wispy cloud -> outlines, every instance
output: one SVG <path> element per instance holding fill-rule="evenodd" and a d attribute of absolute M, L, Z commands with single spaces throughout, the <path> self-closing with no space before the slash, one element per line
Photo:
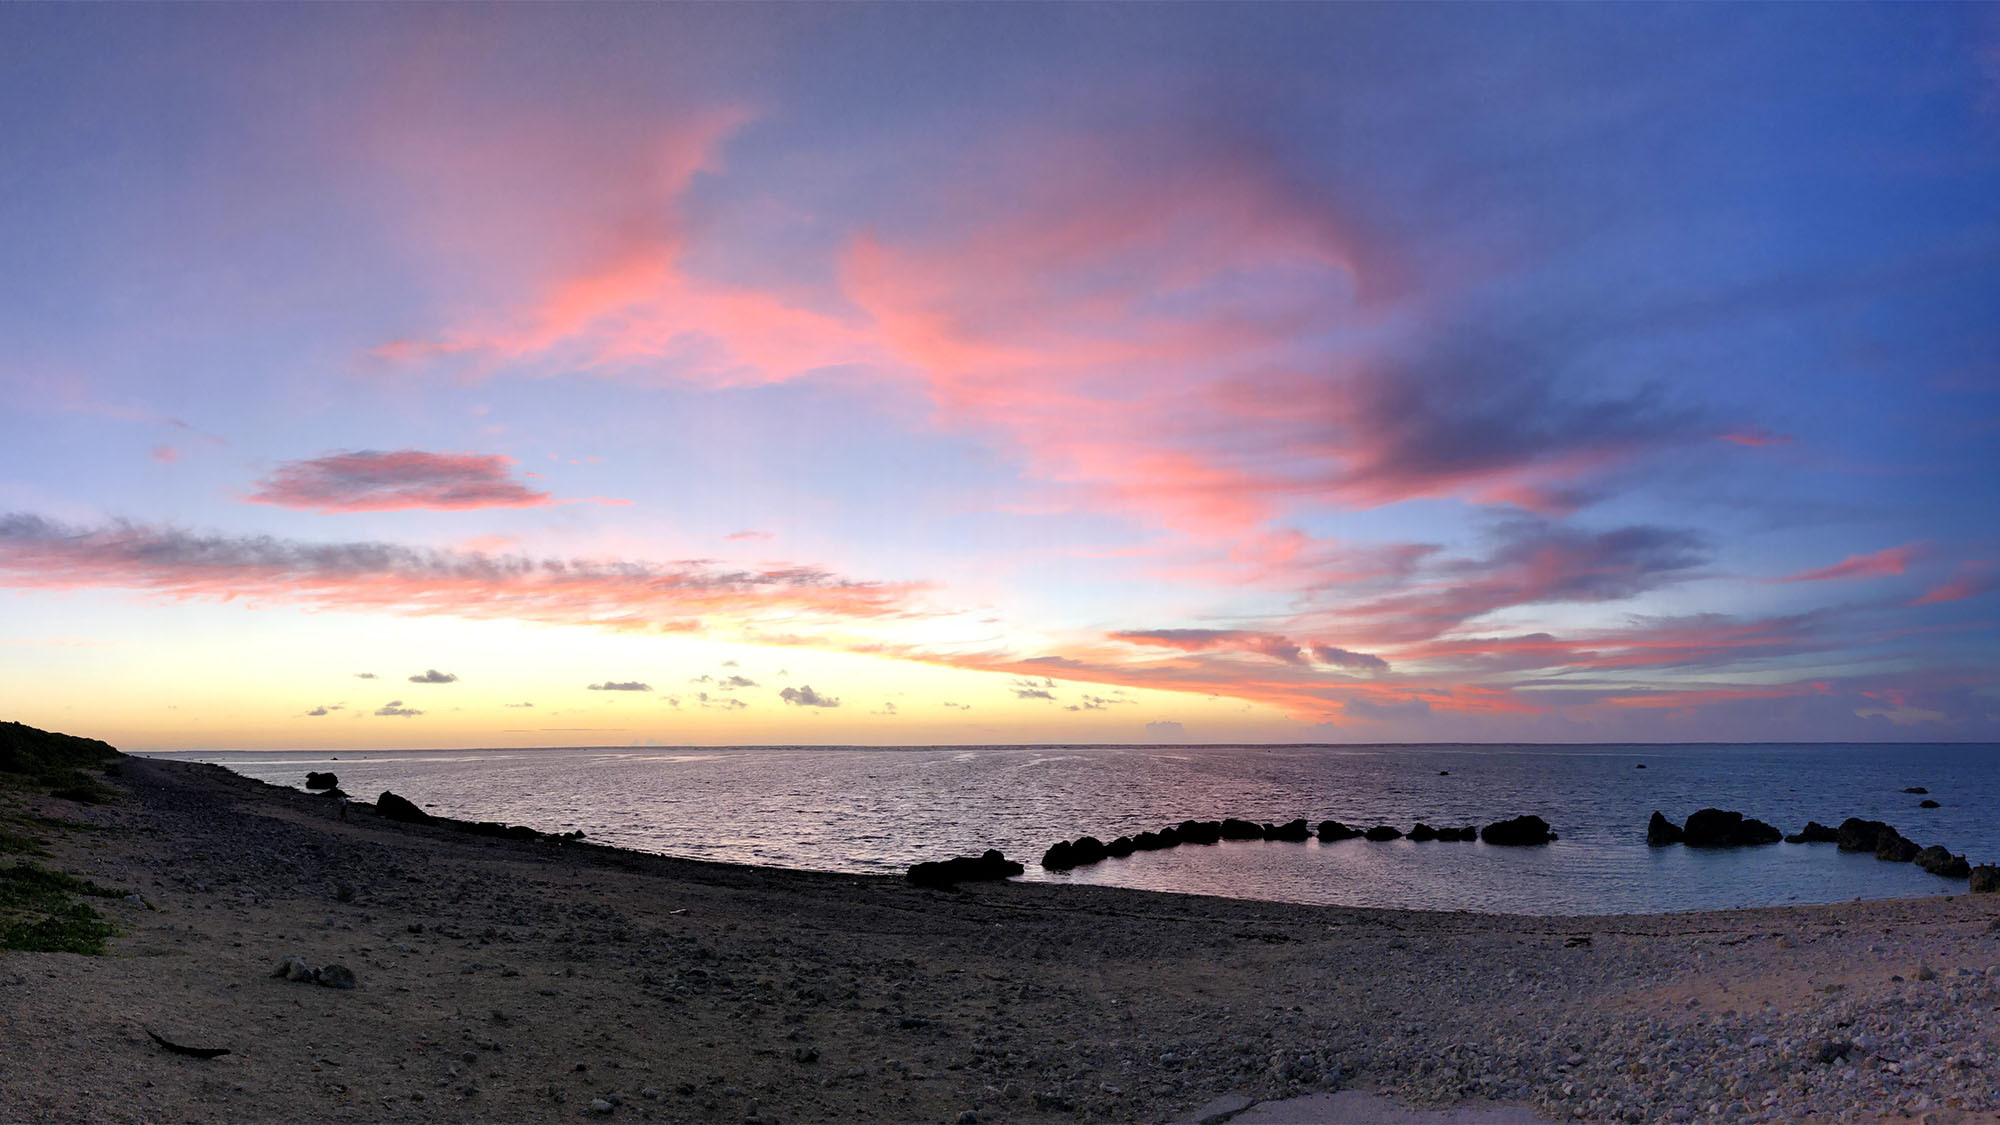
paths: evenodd
<path fill-rule="evenodd" d="M 597 691 L 630 692 L 649 692 L 653 690 L 650 684 L 638 681 L 607 681 L 599 683 L 588 684 L 588 690 Z"/>
<path fill-rule="evenodd" d="M 408 679 L 410 683 L 427 684 L 445 684 L 457 682 L 459 678 L 456 674 L 444 673 L 434 669 L 429 669 L 423 673 L 411 675 Z"/>
<path fill-rule="evenodd" d="M 1919 544 L 1909 544 L 1865 554 L 1852 555 L 1835 564 L 1809 570 L 1780 579 L 1783 583 L 1875 578 L 1903 574 L 1924 548 Z"/>
<path fill-rule="evenodd" d="M 693 632 L 715 625 L 741 625 L 768 616 L 791 622 L 880 620 L 915 615 L 916 585 L 853 581 L 814 567 L 779 565 L 731 570 L 702 562 L 664 563 L 608 559 L 542 559 L 414 548 L 379 542 L 314 543 L 263 536 L 228 536 L 124 522 L 79 529 L 31 515 L 0 515 L 0 586 L 50 589 L 110 587 L 175 599 L 205 598 L 413 615 L 530 621 L 661 632 Z"/>
<path fill-rule="evenodd" d="M 385 717 L 414 717 L 424 714 L 421 710 L 405 707 L 402 700 L 392 700 L 376 710 L 375 715 Z"/>
<path fill-rule="evenodd" d="M 547 492 L 532 490 L 513 478 L 511 469 L 515 462 L 506 456 L 468 453 L 439 453 L 407 449 L 390 452 L 366 450 L 333 454 L 310 460 L 290 462 L 278 466 L 245 498 L 251 502 L 328 513 L 419 509 L 444 510 L 541 507 L 562 502 Z M 626 501 L 594 500 L 600 503 L 622 504 Z"/>

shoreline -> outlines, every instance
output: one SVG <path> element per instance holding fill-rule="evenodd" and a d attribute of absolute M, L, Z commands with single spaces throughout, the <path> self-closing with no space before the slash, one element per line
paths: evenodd
<path fill-rule="evenodd" d="M 1937 1114 L 1940 1121 L 2000 1121 L 1984 1039 L 2000 998 L 2000 900 L 1964 895 L 1686 913 L 1557 917 L 1334 907 L 1026 881 L 927 891 L 895 878 L 689 860 L 596 845 L 513 842 L 355 815 L 342 823 L 327 800 L 206 765 L 127 756 L 117 804 L 89 807 L 36 797 L 37 814 L 75 825 L 50 842 L 50 865 L 146 896 L 108 909 L 121 931 L 106 957 L 6 953 L 0 964 L 9 1074 L 0 1087 L 0 1117 L 44 1119 L 542 1120 L 577 1115 L 672 1121 L 1170 1121 L 1231 1093 L 1267 1101 L 1342 1090 L 1378 1090 L 1413 1106 L 1527 1106 L 1549 1120 L 1873 1120 Z M 271 966 L 288 956 L 353 970 L 353 992 L 270 978 Z M 146 1027 L 175 1042 L 231 1048 L 211 1063 L 171 1055 L 145 1038 Z"/>

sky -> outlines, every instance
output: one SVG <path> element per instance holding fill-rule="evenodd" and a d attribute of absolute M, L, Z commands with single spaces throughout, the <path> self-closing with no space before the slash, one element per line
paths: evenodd
<path fill-rule="evenodd" d="M 1979 5 L 856 5 L 5 6 L 0 24 L 0 715 L 137 749 L 752 744 L 2000 740 L 2000 9 Z"/>

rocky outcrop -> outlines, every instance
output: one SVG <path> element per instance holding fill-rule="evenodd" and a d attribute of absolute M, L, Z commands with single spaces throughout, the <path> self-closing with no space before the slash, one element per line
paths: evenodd
<path fill-rule="evenodd" d="M 1047 850 L 1041 860 L 1041 867 L 1050 870 L 1064 870 L 1101 862 L 1109 853 L 1105 843 L 1092 836 L 1083 836 L 1074 841 L 1059 841 Z"/>
<path fill-rule="evenodd" d="M 1378 825 L 1369 829 L 1363 834 L 1366 839 L 1373 842 L 1385 842 L 1401 838 L 1403 834 L 1399 829 L 1385 825 Z"/>
<path fill-rule="evenodd" d="M 1919 846 L 1905 838 L 1891 828 L 1878 836 L 1877 844 L 1874 854 L 1878 860 L 1894 862 L 1913 862 L 1921 850 Z"/>
<path fill-rule="evenodd" d="M 1437 830 L 1426 823 L 1418 822 L 1408 834 L 1408 838 L 1414 842 L 1428 842 L 1436 840 L 1438 836 Z"/>
<path fill-rule="evenodd" d="M 1361 837 L 1362 832 L 1335 820 L 1328 819 L 1321 822 L 1317 827 L 1317 838 L 1324 843 L 1337 842 Z"/>
<path fill-rule="evenodd" d="M 1223 839 L 1235 841 L 1248 840 L 1261 840 L 1264 836 L 1263 825 L 1235 818 L 1227 818 L 1221 824 L 1221 835 Z"/>
<path fill-rule="evenodd" d="M 1223 821 L 1200 821 L 1186 820 L 1177 825 L 1180 838 L 1183 843 L 1210 845 L 1217 843 L 1223 838 Z"/>
<path fill-rule="evenodd" d="M 1936 809 L 1941 807 L 1940 803 L 1933 799 L 1926 799 L 1919 802 L 1919 807 L 1925 809 Z"/>
<path fill-rule="evenodd" d="M 1917 795 L 1924 795 L 1928 794 L 1928 788 L 1920 786 L 1907 787 L 1902 791 L 1906 794 Z"/>
<path fill-rule="evenodd" d="M 433 818 L 412 802 L 393 793 L 385 790 L 375 802 L 376 813 L 383 818 L 405 823 L 423 824 L 432 822 Z"/>
<path fill-rule="evenodd" d="M 1479 835 L 1477 827 L 1472 825 L 1468 825 L 1456 828 L 1441 828 L 1437 830 L 1437 839 L 1442 842 L 1472 842 L 1477 840 Z"/>
<path fill-rule="evenodd" d="M 1502 846 L 1532 846 L 1546 844 L 1558 838 L 1546 821 L 1537 816 L 1526 815 L 1489 824 L 1480 832 L 1480 839 L 1487 844 Z"/>
<path fill-rule="evenodd" d="M 1896 830 L 1884 822 L 1850 817 L 1843 821 L 1836 833 L 1836 843 L 1841 851 L 1874 853 L 1883 834 L 1896 835 Z"/>
<path fill-rule="evenodd" d="M 1753 846 L 1778 843 L 1783 837 L 1780 831 L 1765 822 L 1746 818 L 1739 812 L 1708 808 L 1689 816 L 1682 829 L 1685 844 L 1692 847 L 1715 848 Z"/>
<path fill-rule="evenodd" d="M 960 882 L 1001 880 L 1024 873 L 1020 863 L 1007 860 L 1000 851 L 988 849 L 980 857 L 956 857 L 950 860 L 918 863 L 910 868 L 906 876 L 909 882 L 922 886 L 944 888 Z"/>
<path fill-rule="evenodd" d="M 1308 822 L 1303 818 L 1298 818 L 1280 825 L 1266 825 L 1264 839 L 1283 842 L 1305 842 L 1311 834 Z"/>
<path fill-rule="evenodd" d="M 1815 821 L 1810 821 L 1800 832 L 1784 837 L 1786 843 L 1837 843 L 1839 838 L 1838 830 L 1821 824 Z"/>
<path fill-rule="evenodd" d="M 1652 813 L 1647 830 L 1646 841 L 1649 847 L 1667 846 L 1684 842 L 1684 834 L 1681 828 L 1665 818 L 1661 812 L 1656 810 Z"/>
<path fill-rule="evenodd" d="M 1934 875 L 1946 878 L 1960 879 L 1970 877 L 1970 867 L 1963 855 L 1954 855 L 1941 845 L 1933 845 L 1918 852 L 1912 861 L 1920 868 Z"/>
<path fill-rule="evenodd" d="M 328 790 L 335 789 L 338 785 L 337 775 L 332 772 L 323 772 L 309 771 L 305 777 L 304 787 L 309 790 Z"/>
<path fill-rule="evenodd" d="M 2000 866 L 1989 864 L 1983 864 L 1969 870 L 1969 890 L 1973 893 L 2000 893 Z"/>
<path fill-rule="evenodd" d="M 1106 845 L 1106 855 L 1112 858 L 1122 858 L 1129 857 L 1135 850 L 1134 841 L 1129 837 L 1121 835 Z"/>

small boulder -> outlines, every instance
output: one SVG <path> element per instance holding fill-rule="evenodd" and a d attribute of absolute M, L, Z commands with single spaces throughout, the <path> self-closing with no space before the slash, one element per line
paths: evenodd
<path fill-rule="evenodd" d="M 1115 858 L 1122 858 L 1129 857 L 1135 849 L 1134 841 L 1129 837 L 1121 835 L 1117 837 L 1105 847 L 1107 856 Z"/>
<path fill-rule="evenodd" d="M 347 967 L 336 963 L 322 966 L 313 972 L 313 981 L 322 986 L 344 990 L 354 990 L 357 985 L 356 977 L 353 971 Z"/>
<path fill-rule="evenodd" d="M 1438 831 L 1427 823 L 1417 822 L 1408 835 L 1409 839 L 1415 842 L 1429 842 L 1438 839 Z"/>
<path fill-rule="evenodd" d="M 1933 799 L 1926 799 L 1919 802 L 1919 807 L 1925 809 L 1936 809 L 1941 807 L 1940 803 Z"/>
<path fill-rule="evenodd" d="M 1438 830 L 1438 837 L 1439 841 L 1460 842 L 1475 842 L 1479 836 L 1478 828 L 1473 825 L 1466 825 L 1458 828 L 1444 828 Z"/>
<path fill-rule="evenodd" d="M 1903 837 L 1892 828 L 1885 833 L 1879 836 L 1874 854 L 1878 860 L 1894 862 L 1912 862 L 1921 850 L 1919 846 Z"/>
<path fill-rule="evenodd" d="M 1178 846 L 1183 841 L 1176 826 L 1166 826 L 1157 834 L 1158 840 L 1158 847 L 1164 849 Z"/>
<path fill-rule="evenodd" d="M 1337 842 L 1357 838 L 1363 834 L 1359 831 L 1330 818 L 1321 822 L 1317 827 L 1317 837 L 1322 842 Z"/>
<path fill-rule="evenodd" d="M 1928 794 L 1928 788 L 1921 786 L 1914 786 L 1912 787 L 1907 787 L 1902 791 L 1906 794 L 1917 795 L 1924 795 Z"/>
<path fill-rule="evenodd" d="M 1838 843 L 1839 831 L 1821 824 L 1816 821 L 1810 821 L 1800 832 L 1784 838 L 1786 843 Z"/>
<path fill-rule="evenodd" d="M 282 959 L 269 975 L 274 978 L 302 982 L 314 980 L 313 970 L 301 956 L 289 955 Z"/>
<path fill-rule="evenodd" d="M 1480 839 L 1487 844 L 1501 846 L 1530 846 L 1546 844 L 1558 838 L 1546 821 L 1537 816 L 1526 815 L 1490 824 L 1480 831 Z"/>
<path fill-rule="evenodd" d="M 1836 833 L 1836 844 L 1841 851 L 1871 853 L 1876 851 L 1883 834 L 1895 835 L 1895 829 L 1883 822 L 1850 817 L 1843 821 Z"/>
<path fill-rule="evenodd" d="M 1264 835 L 1263 825 L 1235 818 L 1227 818 L 1222 822 L 1221 831 L 1222 838 L 1226 840 L 1261 840 Z"/>
<path fill-rule="evenodd" d="M 393 793 L 385 790 L 376 801 L 376 811 L 378 815 L 391 820 L 407 823 L 422 824 L 431 822 L 433 818 L 412 802 Z"/>
<path fill-rule="evenodd" d="M 304 785 L 307 790 L 328 790 L 336 788 L 338 784 L 337 774 L 330 772 L 320 772 L 308 771 Z"/>
<path fill-rule="evenodd" d="M 1147 851 L 1158 850 L 1163 846 L 1160 841 L 1160 836 L 1156 833 L 1149 831 L 1142 831 L 1132 838 L 1133 848 L 1138 851 Z"/>
<path fill-rule="evenodd" d="M 1366 839 L 1373 842 L 1384 842 L 1401 838 L 1403 834 L 1400 830 L 1394 827 L 1385 825 L 1379 825 L 1369 829 L 1363 834 Z"/>
<path fill-rule="evenodd" d="M 1647 830 L 1646 841 L 1649 847 L 1667 846 L 1684 842 L 1684 834 L 1681 828 L 1665 818 L 1663 814 L 1657 810 L 1652 813 Z"/>
<path fill-rule="evenodd" d="M 1982 864 L 1969 870 L 1969 890 L 1973 893 L 2000 893 L 2000 866 L 1989 864 Z"/>
<path fill-rule="evenodd" d="M 1936 876 L 1956 879 L 1969 877 L 1970 867 L 1963 855 L 1954 855 L 1941 845 L 1933 845 L 1918 852 L 1913 861 L 1920 868 Z"/>
<path fill-rule="evenodd" d="M 1040 862 L 1043 868 L 1049 870 L 1067 870 L 1077 866 L 1072 845 L 1065 840 L 1054 844 L 1046 851 Z"/>
<path fill-rule="evenodd" d="M 1283 842 L 1305 842 L 1311 834 L 1308 822 L 1303 818 L 1298 818 L 1282 824 L 1269 827 L 1264 835 L 1266 839 Z"/>

